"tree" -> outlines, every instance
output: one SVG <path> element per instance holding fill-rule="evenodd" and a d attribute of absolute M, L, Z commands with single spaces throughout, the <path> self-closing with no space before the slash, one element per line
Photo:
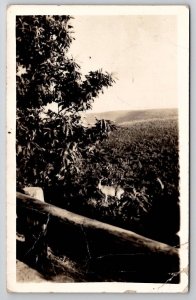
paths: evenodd
<path fill-rule="evenodd" d="M 21 189 L 26 185 L 33 185 L 65 189 L 69 196 L 74 196 L 81 191 L 80 181 L 85 172 L 85 161 L 93 151 L 97 143 L 107 137 L 109 132 L 116 127 L 108 121 L 100 120 L 90 127 L 82 123 L 81 113 L 91 108 L 93 102 L 100 92 L 104 93 L 104 88 L 111 86 L 115 82 L 110 74 L 101 70 L 90 72 L 84 76 L 81 72 L 80 67 L 69 53 L 69 48 L 74 38 L 73 28 L 71 24 L 72 16 L 58 16 L 17 16 L 16 21 L 16 66 L 17 124 L 16 143 L 17 165 L 17 188 Z M 55 103 L 58 107 L 58 112 L 45 109 L 49 103 Z"/>

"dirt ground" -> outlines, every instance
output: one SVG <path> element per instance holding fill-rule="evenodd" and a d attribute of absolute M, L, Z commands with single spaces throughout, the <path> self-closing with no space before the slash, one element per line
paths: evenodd
<path fill-rule="evenodd" d="M 20 282 L 32 282 L 36 283 L 43 282 L 54 282 L 63 283 L 78 282 L 85 281 L 83 274 L 78 273 L 78 271 L 74 269 L 69 260 L 68 260 L 64 263 L 63 270 L 54 270 L 53 274 L 48 275 L 50 271 L 46 272 L 45 276 L 25 263 L 17 259 L 16 262 L 16 273 L 17 281 Z"/>
<path fill-rule="evenodd" d="M 31 268 L 26 264 L 18 260 L 16 262 L 16 271 L 17 281 L 20 282 L 42 282 L 46 281 L 41 274 L 37 271 Z"/>
<path fill-rule="evenodd" d="M 71 276 L 67 274 L 61 275 L 63 274 L 53 276 L 49 279 L 46 280 L 41 273 L 40 273 L 36 270 L 30 267 L 26 264 L 18 260 L 16 262 L 16 271 L 17 281 L 20 282 L 31 282 L 35 283 L 44 282 L 67 282 L 76 282 L 74 276 Z"/>

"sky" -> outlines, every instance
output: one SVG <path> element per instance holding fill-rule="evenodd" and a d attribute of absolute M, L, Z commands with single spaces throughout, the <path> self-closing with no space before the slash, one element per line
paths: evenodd
<path fill-rule="evenodd" d="M 173 108 L 178 106 L 177 95 L 177 20 L 175 16 L 164 15 L 160 16 L 155 15 L 101 16 L 94 16 L 75 16 L 71 22 L 73 26 L 75 40 L 73 42 L 70 48 L 70 52 L 80 66 L 83 74 L 87 74 L 90 71 L 101 69 L 113 74 L 116 79 L 116 83 L 104 91 L 94 102 L 92 112 L 98 112 L 118 110 L 130 110 L 160 108 Z"/>

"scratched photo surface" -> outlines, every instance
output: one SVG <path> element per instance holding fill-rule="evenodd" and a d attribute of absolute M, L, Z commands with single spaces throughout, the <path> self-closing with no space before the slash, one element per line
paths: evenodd
<path fill-rule="evenodd" d="M 180 249 L 182 243 L 181 234 L 181 182 L 180 131 L 181 125 L 179 91 L 179 29 L 178 16 L 171 14 L 90 15 L 70 14 L 64 8 L 65 14 L 15 14 L 15 31 L 16 135 L 15 143 L 16 175 L 15 185 L 16 193 L 16 283 L 134 283 L 177 286 L 182 282 Z M 183 99 L 186 108 L 189 104 Z"/>

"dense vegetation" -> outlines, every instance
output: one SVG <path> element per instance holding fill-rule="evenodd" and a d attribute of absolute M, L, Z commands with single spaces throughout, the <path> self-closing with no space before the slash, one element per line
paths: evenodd
<path fill-rule="evenodd" d="M 85 173 L 82 179 L 82 187 L 85 192 L 85 197 L 77 197 L 78 201 L 77 211 L 113 224 L 136 231 L 156 239 L 176 245 L 179 243 L 175 233 L 179 230 L 179 192 L 178 187 L 179 175 L 178 152 L 178 131 L 177 118 L 165 119 L 145 121 L 130 124 L 129 127 L 120 127 L 115 131 L 111 133 L 109 138 L 100 144 L 96 149 L 96 160 L 89 157 L 84 161 Z M 125 191 L 120 201 L 113 197 L 108 197 L 108 205 L 104 204 L 104 195 L 98 190 L 97 186 L 99 178 L 104 178 L 103 184 L 110 185 L 120 185 Z M 68 203 L 66 205 L 72 209 L 72 205 Z"/>

